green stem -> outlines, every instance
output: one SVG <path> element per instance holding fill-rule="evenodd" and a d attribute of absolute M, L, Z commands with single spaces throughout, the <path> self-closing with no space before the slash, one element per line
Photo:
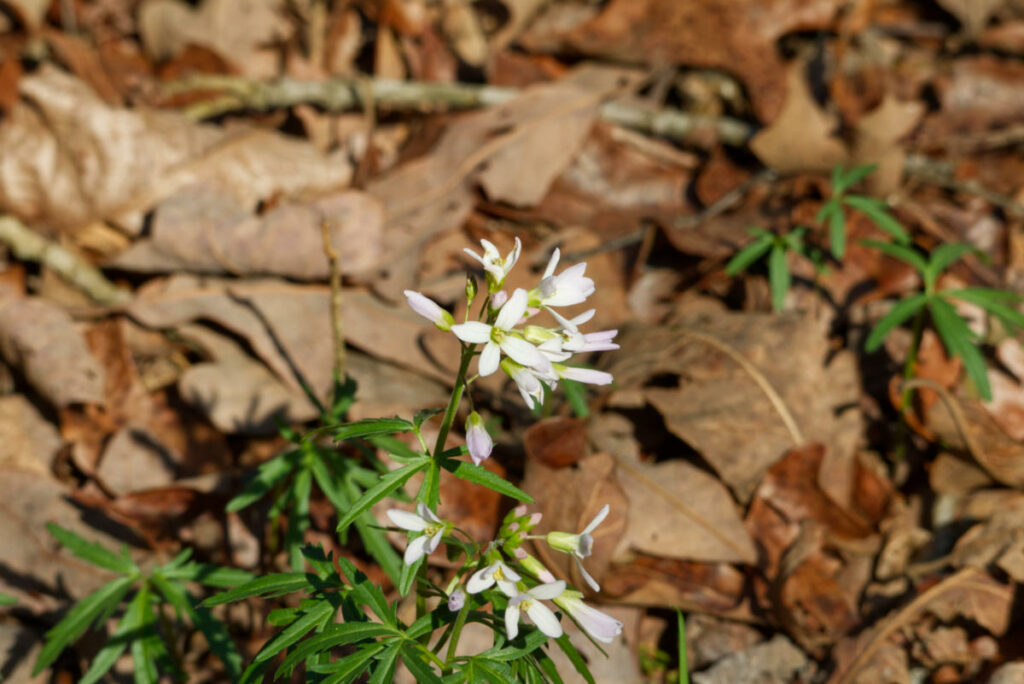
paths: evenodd
<path fill-rule="evenodd" d="M 455 656 L 458 643 L 470 609 L 471 598 L 467 595 L 464 603 L 455 621 L 445 660 L 446 669 L 451 670 L 450 665 Z"/>
<path fill-rule="evenodd" d="M 446 409 L 434 449 L 433 457 L 436 463 L 444 449 L 445 443 L 454 420 L 466 385 L 466 374 L 470 362 L 473 356 L 474 345 L 465 345 L 462 351 L 461 360 L 452 395 Z"/>
<path fill-rule="evenodd" d="M 914 376 L 919 350 L 923 337 L 926 306 L 922 306 L 918 311 L 914 318 L 912 343 L 909 349 L 903 372 L 903 376 L 904 380 L 908 380 Z M 910 398 L 912 393 L 912 389 L 905 389 L 902 394 L 900 410 L 902 416 L 907 409 Z"/>

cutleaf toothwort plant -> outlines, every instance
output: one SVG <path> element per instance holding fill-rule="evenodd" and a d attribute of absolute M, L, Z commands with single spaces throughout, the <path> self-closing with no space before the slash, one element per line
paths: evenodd
<path fill-rule="evenodd" d="M 563 632 L 563 619 L 573 620 L 596 643 L 611 643 L 623 624 L 585 602 L 583 594 L 559 579 L 527 549 L 532 541 L 571 556 L 584 582 L 596 593 L 600 587 L 583 565 L 595 546 L 593 532 L 610 512 L 606 504 L 582 530 L 532 534 L 542 515 L 527 508 L 531 497 L 481 464 L 492 455 L 493 441 L 467 390 L 476 379 L 502 371 L 514 383 L 528 408 L 537 409 L 561 382 L 609 385 L 611 374 L 570 363 L 574 354 L 617 349 L 614 330 L 582 332 L 595 310 L 569 317 L 556 309 L 583 304 L 596 289 L 582 262 L 558 272 L 559 253 L 556 249 L 535 288 L 507 290 L 504 282 L 520 257 L 520 240 L 504 259 L 495 246 L 484 240 L 482 254 L 466 250 L 485 269 L 486 291 L 479 293 L 475 278 L 467 278 L 465 319 L 457 323 L 452 314 L 419 292 L 406 291 L 407 303 L 416 312 L 459 341 L 461 352 L 453 390 L 446 409 L 419 411 L 411 420 L 397 417 L 344 422 L 355 391 L 354 382 L 336 383 L 334 403 L 322 412 L 320 427 L 304 435 L 282 429 L 294 448 L 263 464 L 228 509 L 235 512 L 270 496 L 272 517 L 288 518 L 282 545 L 289 555 L 291 570 L 257 577 L 187 561 L 187 553 L 145 575 L 124 552 L 119 556 L 62 532 L 54 532 L 62 545 L 120 576 L 78 604 L 49 634 L 36 668 L 44 668 L 92 625 L 103 625 L 134 586 L 139 585 L 108 647 L 98 653 L 89 671 L 90 682 L 101 676 L 130 644 L 136 662 L 136 681 L 153 681 L 156 661 L 170 661 L 163 669 L 176 674 L 172 650 L 161 645 L 175 633 L 153 613 L 163 600 L 203 632 L 233 681 L 251 682 L 290 677 L 301 667 L 306 681 L 337 683 L 368 677 L 370 682 L 390 682 L 400 660 L 419 682 L 473 682 L 561 681 L 547 648 L 551 640 L 588 681 L 594 681 L 584 661 Z M 343 543 L 351 526 L 402 596 L 415 592 L 416 618 L 409 623 L 399 619 L 396 602 L 349 561 L 302 542 L 310 523 L 309 500 L 314 482 L 336 509 Z M 495 538 L 481 544 L 439 514 L 441 470 L 522 502 L 506 515 Z M 268 622 L 279 629 L 245 666 L 210 607 L 256 597 L 285 598 L 284 607 L 270 612 Z M 464 655 L 457 650 L 465 624 L 481 623 L 494 633 L 492 646 L 481 653 Z M 456 569 L 442 588 L 426 570 L 426 557 L 443 547 Z M 378 520 L 371 509 L 386 498 L 410 502 L 404 486 L 415 476 L 423 478 L 412 508 L 393 506 Z M 448 438 L 465 399 L 465 447 L 448 448 Z M 201 602 L 183 583 L 230 588 Z M 422 428 L 427 418 L 443 414 L 433 447 L 428 444 Z M 386 540 L 385 529 L 407 533 L 401 558 Z M 345 452 L 322 442 L 327 434 L 348 445 Z M 416 447 L 395 436 L 404 433 L 414 436 Z"/>

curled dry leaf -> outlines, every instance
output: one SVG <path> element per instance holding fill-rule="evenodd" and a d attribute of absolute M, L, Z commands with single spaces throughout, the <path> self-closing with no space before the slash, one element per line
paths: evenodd
<path fill-rule="evenodd" d="M 156 207 L 149 237 L 137 242 L 115 259 L 110 265 L 120 269 L 147 272 L 187 271 L 207 274 L 266 275 L 309 281 L 326 281 L 330 271 L 323 247 L 321 224 L 326 222 L 343 272 L 347 275 L 370 270 L 377 265 L 383 252 L 381 237 L 384 219 L 383 208 L 375 198 L 357 191 L 340 192 L 305 204 L 283 203 L 258 217 L 217 186 L 205 185 L 185 188 Z"/>
<path fill-rule="evenodd" d="M 890 657 L 893 645 L 890 639 L 925 613 L 930 613 L 946 623 L 962 617 L 973 621 L 996 636 L 1002 635 L 1008 626 L 1014 591 L 1013 587 L 998 582 L 982 571 L 967 567 L 918 594 L 914 600 L 856 637 L 841 641 L 834 650 L 837 666 L 829 684 L 847 684 L 886 681 L 877 679 L 866 679 L 864 674 L 879 671 L 879 659 Z"/>
<path fill-rule="evenodd" d="M 726 563 L 703 563 L 674 560 L 638 554 L 627 564 L 612 564 L 602 583 L 602 594 L 626 604 L 656 607 L 677 606 L 687 610 L 740 620 L 753 620 L 753 615 L 748 602 L 744 601 L 746 586 L 744 574 L 733 565 Z"/>
<path fill-rule="evenodd" d="M 593 21 L 574 27 L 563 39 L 566 44 L 587 54 L 659 67 L 670 64 L 726 70 L 738 76 L 746 87 L 757 115 L 764 121 L 771 121 L 779 111 L 786 88 L 785 67 L 776 49 L 776 40 L 790 31 L 820 29 L 829 25 L 840 3 L 834 0 L 704 0 L 681 3 L 674 0 L 612 0 Z"/>
<path fill-rule="evenodd" d="M 45 223 L 66 230 L 77 230 L 96 220 L 110 219 L 129 232 L 140 232 L 142 216 L 153 206 L 186 186 L 216 184 L 243 206 L 252 209 L 259 201 L 277 195 L 324 192 L 346 185 L 352 173 L 343 152 L 326 158 L 308 144 L 271 131 L 242 127 L 222 127 L 195 123 L 177 113 L 112 107 L 103 102 L 84 83 L 47 65 L 19 82 L 25 102 L 20 103 L 0 125 L 0 147 L 6 151 L 0 163 L 0 207 L 28 221 Z"/>
<path fill-rule="evenodd" d="M 282 0 L 205 0 L 195 9 L 187 3 L 179 0 L 145 0 L 138 11 L 138 25 L 144 47 L 150 56 L 160 61 L 175 57 L 190 44 L 207 48 L 229 62 L 247 76 L 254 78 L 269 78 L 279 75 L 279 56 L 273 47 L 289 37 L 291 24 L 288 20 L 286 3 Z"/>
<path fill-rule="evenodd" d="M 806 65 L 798 61 L 789 68 L 785 101 L 777 118 L 750 141 L 750 148 L 766 165 L 782 173 L 805 171 L 827 171 L 846 161 L 847 151 L 841 140 L 834 135 L 836 121 L 822 110 L 813 98 L 805 78 Z"/>
<path fill-rule="evenodd" d="M 562 468 L 574 465 L 586 455 L 586 433 L 582 420 L 562 417 L 552 417 L 540 421 L 530 426 L 523 435 L 524 448 L 529 459 L 551 468 Z"/>
<path fill-rule="evenodd" d="M 1007 3 L 1007 0 L 937 0 L 937 3 L 956 17 L 963 27 L 964 31 L 971 36 L 975 36 L 983 29 L 994 14 Z"/>
<path fill-rule="evenodd" d="M 7 296 L 0 298 L 0 353 L 9 364 L 19 370 L 34 389 L 55 406 L 62 407 L 76 403 L 94 403 L 102 401 L 105 378 L 104 370 L 90 353 L 84 339 L 68 313 L 40 298 Z"/>

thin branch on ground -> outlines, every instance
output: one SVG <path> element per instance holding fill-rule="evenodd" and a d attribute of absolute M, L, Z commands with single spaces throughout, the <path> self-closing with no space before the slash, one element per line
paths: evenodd
<path fill-rule="evenodd" d="M 0 216 L 0 242 L 7 245 L 17 259 L 40 263 L 56 273 L 91 299 L 101 305 L 112 305 L 121 304 L 131 300 L 133 296 L 129 291 L 118 286 L 107 279 L 101 271 L 73 252 L 43 237 L 13 217 L 9 216 Z"/>
<path fill-rule="evenodd" d="M 329 263 L 329 271 L 331 318 L 334 341 L 334 369 L 337 377 L 341 379 L 345 378 L 347 361 L 346 356 L 344 328 L 342 314 L 342 300 L 341 273 L 338 254 L 334 248 L 330 236 L 330 223 L 326 219 L 321 222 L 321 229 L 324 251 Z"/>

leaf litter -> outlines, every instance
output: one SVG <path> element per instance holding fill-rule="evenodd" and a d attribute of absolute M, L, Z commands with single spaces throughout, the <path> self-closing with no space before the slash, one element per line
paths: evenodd
<path fill-rule="evenodd" d="M 587 260 L 604 328 L 618 327 L 621 350 L 589 359 L 616 383 L 526 415 L 510 384 L 487 378 L 472 397 L 499 446 L 490 464 L 534 496 L 540 531 L 581 529 L 606 502 L 612 505 L 588 562 L 610 610 L 629 626 L 607 659 L 572 634 L 594 671 L 610 681 L 678 681 L 674 607 L 686 612 L 693 682 L 799 682 L 1014 681 L 1024 628 L 1012 606 L 1024 573 L 1024 365 L 1019 335 L 973 301 L 957 304 L 977 337 L 992 398 L 985 399 L 961 359 L 926 325 L 905 377 L 914 328 L 897 329 L 871 354 L 863 344 L 873 325 L 922 284 L 914 269 L 861 243 L 886 236 L 883 226 L 852 206 L 842 210 L 848 251 L 836 261 L 818 213 L 833 196 L 836 165 L 878 165 L 854 187 L 900 220 L 922 254 L 961 240 L 979 249 L 939 279 L 939 288 L 994 287 L 1021 293 L 1021 7 L 1015 2 L 790 0 L 670 2 L 310 3 L 150 0 L 136 4 L 7 2 L 0 58 L 0 212 L 37 238 L 30 248 L 7 233 L 0 294 L 0 468 L 1 592 L 19 599 L 18 610 L 1 609 L 7 640 L 36 642 L 71 598 L 81 598 L 105 579 L 56 545 L 43 526 L 52 521 L 150 564 L 188 547 L 212 561 L 272 572 L 288 567 L 275 540 L 288 512 L 222 512 L 254 467 L 286 448 L 278 426 L 303 431 L 332 392 L 336 329 L 343 331 L 348 372 L 360 385 L 350 416 L 403 415 L 444 403 L 454 349 L 401 303 L 403 289 L 421 289 L 448 307 L 463 296 L 466 247 L 485 237 L 506 253 L 520 237 L 527 280 L 538 275 L 557 246 L 565 264 Z M 781 313 L 771 313 L 771 265 L 728 278 L 724 263 L 749 242 L 752 225 L 783 235 L 806 225 L 812 250 L 785 256 L 791 280 Z M 445 473 L 440 482 L 451 518 L 482 542 L 492 533 L 511 503 Z M 319 100 L 278 102 L 221 95 L 217 80 L 336 88 L 359 112 L 343 112 Z M 354 561 L 397 596 L 366 547 L 335 537 L 330 503 L 314 495 L 304 537 Z M 416 79 L 469 87 L 516 86 L 486 107 L 426 93 Z M 85 640 L 51 674 L 74 679 L 97 649 Z M 233 616 L 232 630 L 253 653 L 266 636 L 264 624 Z M 340 321 L 335 327 L 325 233 L 341 264 Z M 575 565 L 533 549 L 562 578 L 583 585 Z M 189 679 L 214 682 L 223 673 L 190 655 Z M 370 101 L 367 86 L 374 78 L 405 98 Z M 451 563 L 435 553 L 428 577 L 443 582 Z M 194 120 L 202 106 L 221 113 L 204 123 Z M 89 301 L 100 290 L 124 299 Z M 609 120 L 608 104 L 630 117 Z"/>

